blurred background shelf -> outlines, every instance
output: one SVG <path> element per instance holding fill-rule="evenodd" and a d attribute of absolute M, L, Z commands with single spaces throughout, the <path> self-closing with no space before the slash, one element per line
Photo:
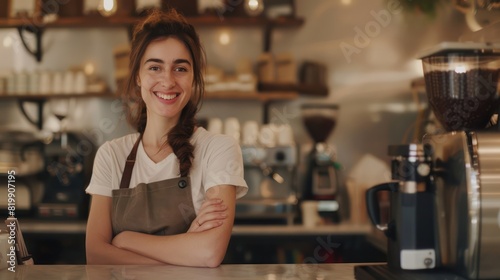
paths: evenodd
<path fill-rule="evenodd" d="M 267 91 L 263 92 L 251 92 L 229 91 L 221 91 L 219 92 L 206 92 L 205 97 L 208 100 L 254 100 L 264 102 L 270 101 L 287 100 L 292 100 L 298 98 L 298 93 L 290 91 L 270 92 Z"/>
<path fill-rule="evenodd" d="M 49 23 L 43 23 L 42 19 L 32 18 L 14 18 L 0 19 L 0 28 L 16 28 L 22 26 L 35 26 L 43 28 L 77 28 L 100 27 L 126 27 L 135 24 L 141 17 L 110 17 L 88 16 L 70 17 L 61 18 Z M 192 24 L 202 27 L 231 26 L 263 26 L 286 27 L 299 27 L 303 25 L 304 21 L 302 18 L 284 17 L 273 19 L 260 18 L 242 17 L 228 17 L 220 18 L 216 16 L 199 16 L 197 17 L 187 17 L 188 21 Z"/>
<path fill-rule="evenodd" d="M 229 91 L 222 91 L 218 92 L 205 92 L 205 99 L 210 100 L 252 100 L 264 102 L 270 101 L 291 100 L 298 98 L 299 94 L 296 92 L 283 91 L 261 92 L 251 92 Z M 120 99 L 119 95 L 109 92 L 98 93 L 90 92 L 88 93 L 62 94 L 30 94 L 24 93 L 18 94 L 0 95 L 0 100 L 13 100 L 15 99 L 25 101 L 42 101 L 53 98 L 89 98 L 93 97 L 104 98 L 113 98 Z"/>
<path fill-rule="evenodd" d="M 275 92 L 282 91 L 293 91 L 304 95 L 315 96 L 328 96 L 330 90 L 325 85 L 311 84 L 291 84 L 269 83 L 259 83 L 258 87 L 259 91 Z"/>
<path fill-rule="evenodd" d="M 118 96 L 110 92 L 102 92 L 98 93 L 92 92 L 87 93 L 83 93 L 65 94 L 30 94 L 26 93 L 16 94 L 4 95 L 0 95 L 0 100 L 9 100 L 16 99 L 26 101 L 42 101 L 47 99 L 56 98 L 88 98 L 92 97 L 113 98 L 118 98 Z"/>

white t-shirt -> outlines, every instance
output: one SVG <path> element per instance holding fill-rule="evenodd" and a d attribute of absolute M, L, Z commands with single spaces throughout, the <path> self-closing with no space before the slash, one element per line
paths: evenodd
<path fill-rule="evenodd" d="M 229 136 L 211 133 L 200 127 L 194 133 L 190 141 L 194 146 L 194 158 L 189 174 L 190 178 L 193 203 L 196 213 L 202 205 L 207 190 L 213 186 L 222 185 L 236 185 L 236 197 L 239 198 L 247 194 L 248 188 L 243 176 L 243 167 L 241 149 L 235 139 Z M 111 197 L 113 188 L 118 190 L 127 157 L 132 149 L 140 133 L 134 133 L 104 143 L 98 150 L 95 157 L 92 177 L 86 192 L 90 194 L 96 194 Z M 146 153 L 141 140 L 138 147 L 135 164 L 132 172 L 130 189 L 141 183 L 150 183 L 164 180 L 179 177 L 179 165 L 177 157 L 172 153 L 158 163 L 153 162 Z"/>

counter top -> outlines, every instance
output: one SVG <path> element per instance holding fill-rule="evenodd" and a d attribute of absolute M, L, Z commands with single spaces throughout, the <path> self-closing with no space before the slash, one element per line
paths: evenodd
<path fill-rule="evenodd" d="M 259 264 L 255 265 L 249 264 L 240 264 L 236 265 L 222 265 L 216 268 L 199 268 L 164 265 L 151 266 L 129 265 L 41 265 L 15 266 L 15 273 L 5 269 L 0 272 L 0 279 L 17 279 L 21 280 L 42 279 L 86 279 L 90 280 L 99 279 L 116 279 L 120 280 L 131 279 L 140 280 L 145 279 L 187 279 L 191 280 L 230 279 L 264 279 L 268 280 L 303 279 L 321 279 L 350 280 L 354 279 L 354 267 L 361 264 Z"/>
<path fill-rule="evenodd" d="M 341 235 L 368 235 L 371 231 L 371 225 L 365 224 L 356 224 L 343 223 L 335 225 L 327 225 L 312 227 L 305 227 L 302 225 L 234 225 L 232 234 L 233 236 L 244 235 L 288 235 L 328 235 L 332 234 Z M 53 234 L 58 233 L 81 234 L 85 233 L 86 227 L 86 221 L 54 221 L 32 220 L 26 220 L 20 219 L 20 228 L 23 233 L 42 233 Z"/>
<path fill-rule="evenodd" d="M 233 235 L 308 235 L 328 235 L 332 234 L 339 235 L 368 235 L 371 231 L 371 225 L 361 225 L 344 223 L 346 224 L 328 225 L 324 225 L 313 227 L 306 227 L 302 225 L 281 225 L 271 226 L 267 225 L 263 226 L 259 226 L 235 225 L 233 228 Z"/>

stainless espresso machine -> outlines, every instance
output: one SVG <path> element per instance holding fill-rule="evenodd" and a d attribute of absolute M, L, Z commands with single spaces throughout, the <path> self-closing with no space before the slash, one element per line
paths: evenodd
<path fill-rule="evenodd" d="M 359 266 L 355 268 L 356 279 L 500 279 L 500 256 L 500 124 L 494 114 L 499 112 L 500 98 L 498 87 L 500 72 L 500 46 L 480 43 L 443 43 L 422 54 L 427 97 L 434 114 L 446 131 L 424 137 L 422 143 L 389 147 L 389 154 L 392 158 L 392 181 L 367 190 L 367 206 L 371 220 L 388 238 L 388 266 Z M 379 203 L 377 194 L 382 191 L 390 192 L 390 212 L 387 225 L 381 223 Z"/>
<path fill-rule="evenodd" d="M 246 224 L 293 224 L 296 215 L 297 201 L 296 187 L 297 149 L 294 144 L 284 145 L 267 146 L 259 145 L 241 145 L 244 165 L 244 177 L 249 187 L 249 191 L 245 196 L 238 200 L 236 204 L 235 223 Z"/>

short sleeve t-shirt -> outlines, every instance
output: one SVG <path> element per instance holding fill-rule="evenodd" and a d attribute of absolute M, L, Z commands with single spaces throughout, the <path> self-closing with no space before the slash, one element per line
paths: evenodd
<path fill-rule="evenodd" d="M 248 192 L 248 187 L 244 179 L 241 149 L 235 139 L 226 135 L 210 133 L 200 126 L 194 133 L 190 141 L 194 146 L 194 157 L 189 176 L 190 176 L 193 204 L 197 214 L 203 202 L 207 189 L 219 185 L 231 185 L 236 186 L 236 199 L 243 196 Z M 111 197 L 114 189 L 118 190 L 127 157 L 140 134 L 134 133 L 104 143 L 98 150 L 95 157 L 92 177 L 86 192 L 90 194 L 96 194 Z M 141 183 L 150 183 L 179 177 L 179 164 L 177 158 L 173 152 L 160 162 L 154 163 L 147 155 L 141 142 L 138 147 L 135 164 L 132 172 L 130 189 Z"/>

